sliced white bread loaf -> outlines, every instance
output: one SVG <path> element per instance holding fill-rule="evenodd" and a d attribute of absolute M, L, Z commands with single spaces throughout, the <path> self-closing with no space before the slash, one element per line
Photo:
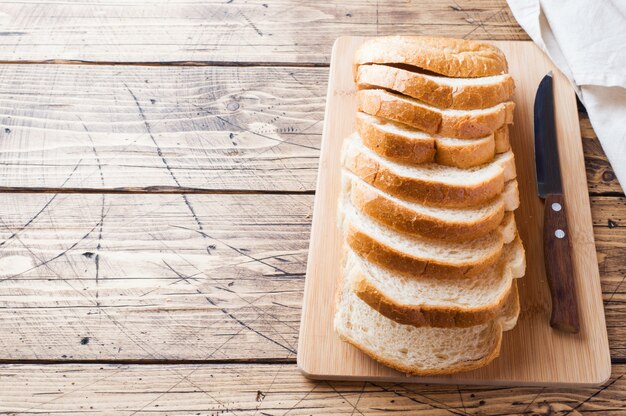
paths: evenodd
<path fill-rule="evenodd" d="M 493 76 L 508 72 L 506 57 L 497 47 L 483 42 L 457 39 L 416 36 L 390 36 L 373 38 L 364 42 L 355 54 L 354 61 L 355 75 L 359 65 L 376 63 L 389 64 L 405 64 L 423 70 L 450 77 L 468 78 Z"/>
<path fill-rule="evenodd" d="M 510 297 L 514 295 L 515 278 L 523 277 L 525 270 L 525 259 L 523 247 L 518 237 L 505 246 L 499 261 L 474 277 L 462 279 L 422 278 L 416 279 L 397 274 L 368 261 L 351 251 L 346 255 L 355 257 L 352 261 L 358 266 L 359 272 L 353 283 L 352 289 L 362 300 L 388 318 L 403 324 L 417 326 L 448 327 L 466 327 L 485 323 L 499 316 Z"/>
<path fill-rule="evenodd" d="M 340 210 L 345 239 L 351 249 L 365 259 L 393 271 L 413 278 L 428 277 L 451 278 L 462 278 L 475 276 L 499 259 L 504 245 L 512 241 L 517 233 L 513 213 L 507 213 L 499 227 L 492 232 L 471 240 L 456 242 L 431 239 L 395 231 L 377 222 L 355 208 L 348 199 L 344 197 Z"/>
<path fill-rule="evenodd" d="M 498 155 L 488 164 L 468 169 L 462 169 L 431 163 L 413 166 L 399 164 L 385 159 L 362 144 L 360 136 L 356 133 L 345 139 L 343 151 L 343 166 L 357 176 L 376 187 L 399 198 L 414 202 L 431 205 L 453 207 L 466 207 L 484 204 L 498 196 L 504 188 L 504 183 L 516 177 L 514 158 L 511 151 Z"/>
<path fill-rule="evenodd" d="M 358 269 L 346 262 L 341 285 L 338 293 L 334 323 L 335 330 L 343 340 L 351 344 L 379 362 L 404 373 L 421 376 L 448 374 L 475 369 L 486 365 L 499 355 L 503 329 L 513 327 L 519 312 L 519 299 L 514 295 L 499 318 L 484 324 L 463 328 L 450 328 L 418 327 L 400 324 L 384 316 L 364 302 L 350 289 L 353 285 L 352 281 L 358 277 Z"/>
<path fill-rule="evenodd" d="M 346 245 L 341 286 L 338 295 L 334 325 L 341 337 L 383 364 L 410 374 L 426 376 L 470 370 L 486 365 L 499 354 L 503 330 L 514 328 L 520 311 L 516 279 L 524 273 L 525 260 L 512 211 L 519 203 L 514 160 L 508 138 L 508 124 L 512 123 L 514 104 L 509 101 L 514 89 L 504 55 L 495 47 L 479 42 L 419 37 L 387 37 L 366 41 L 355 55 L 354 74 L 358 87 L 357 133 L 346 139 L 342 155 L 344 187 L 339 213 Z"/>
<path fill-rule="evenodd" d="M 469 168 L 490 162 L 497 153 L 502 153 L 509 150 L 508 129 L 505 124 L 493 134 L 477 139 L 461 139 L 428 134 L 402 124 L 361 112 L 357 112 L 356 123 L 356 130 L 366 147 L 385 158 L 397 163 L 413 165 L 434 162 L 444 165 L 462 168 Z"/>
<path fill-rule="evenodd" d="M 414 127 L 427 133 L 459 138 L 472 139 L 481 138 L 493 133 L 504 125 L 513 122 L 514 103 L 510 101 L 487 108 L 474 110 L 439 109 L 409 97 L 379 89 L 367 89 L 357 91 L 358 110 L 368 114 L 388 119 Z"/>
<path fill-rule="evenodd" d="M 470 110 L 488 108 L 509 100 L 514 92 L 514 82 L 512 77 L 507 74 L 476 78 L 454 78 L 426 74 L 389 65 L 374 65 L 359 65 L 357 72 L 356 81 L 358 89 L 386 89 L 412 97 L 435 107 L 446 109 L 457 109 Z"/>
<path fill-rule="evenodd" d="M 401 232 L 412 233 L 435 239 L 450 241 L 461 241 L 477 238 L 494 230 L 501 224 L 506 211 L 514 211 L 519 205 L 519 193 L 516 179 L 506 182 L 502 194 L 482 205 L 466 208 L 458 208 L 436 207 L 407 201 L 397 198 L 374 187 L 344 169 L 342 178 L 344 195 L 349 195 L 352 205 L 362 212 L 384 225 Z"/>

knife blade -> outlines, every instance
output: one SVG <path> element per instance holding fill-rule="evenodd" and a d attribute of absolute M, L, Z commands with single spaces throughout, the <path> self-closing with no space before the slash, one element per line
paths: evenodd
<path fill-rule="evenodd" d="M 576 292 L 571 255 L 571 247 L 567 220 L 565 199 L 563 193 L 555 120 L 553 84 L 552 71 L 541 80 L 536 94 L 534 106 L 534 136 L 537 190 L 539 197 L 544 200 L 544 219 L 543 236 L 545 267 L 551 294 L 552 306 L 550 324 L 553 328 L 571 333 L 578 333 L 580 329 Z"/>

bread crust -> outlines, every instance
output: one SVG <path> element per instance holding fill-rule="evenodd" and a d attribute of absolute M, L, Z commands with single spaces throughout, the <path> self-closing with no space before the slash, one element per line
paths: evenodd
<path fill-rule="evenodd" d="M 359 134 L 364 145 L 384 157 L 399 163 L 414 164 L 420 164 L 434 161 L 436 152 L 435 139 L 433 138 L 415 140 L 396 134 L 382 130 L 375 125 L 362 118 L 357 116 L 356 119 L 356 130 Z"/>
<path fill-rule="evenodd" d="M 515 106 L 513 102 L 509 101 L 501 104 L 498 110 L 486 114 L 476 115 L 469 114 L 462 116 L 456 117 L 442 117 L 440 128 L 438 133 L 442 135 L 461 138 L 479 138 L 489 134 L 493 134 L 500 128 L 505 125 L 513 122 L 513 114 Z"/>
<path fill-rule="evenodd" d="M 470 222 L 466 221 L 455 222 L 450 220 L 442 220 L 438 218 L 422 214 L 385 197 L 368 186 L 355 180 L 350 189 L 350 196 L 353 205 L 360 211 L 388 227 L 400 232 L 419 234 L 426 237 L 440 239 L 446 241 L 463 241 L 477 238 L 495 230 L 503 220 L 505 212 L 504 201 L 494 210 L 479 220 Z"/>
<path fill-rule="evenodd" d="M 393 63 L 410 65 L 445 76 L 466 78 L 492 76 L 508 72 L 508 67 L 505 55 L 496 47 L 490 44 L 477 41 L 435 37 L 413 36 L 390 36 L 370 39 L 363 43 L 356 53 L 354 60 L 354 66 L 355 72 L 359 65 L 375 63 Z"/>
<path fill-rule="evenodd" d="M 377 89 L 368 89 L 357 91 L 358 110 L 368 114 L 388 119 L 405 124 L 431 134 L 438 134 L 444 136 L 466 139 L 478 139 L 492 134 L 506 123 L 512 123 L 514 102 L 506 102 L 490 108 L 493 110 L 477 114 L 468 111 L 462 114 L 447 114 L 438 109 L 424 106 L 418 101 L 383 90 Z"/>
<path fill-rule="evenodd" d="M 461 109 L 468 110 L 489 108 L 508 100 L 514 93 L 514 82 L 511 76 L 507 75 L 497 82 L 491 84 L 465 85 L 451 85 L 445 83 L 445 78 L 435 77 L 390 66 L 373 64 L 358 66 L 356 81 L 358 89 L 388 89 L 412 97 L 436 107 L 444 109 Z"/>
<path fill-rule="evenodd" d="M 465 169 L 487 163 L 492 160 L 496 153 L 503 153 L 509 149 L 503 143 L 508 144 L 508 128 L 501 127 L 494 134 L 478 139 L 464 139 L 462 144 L 449 145 L 443 138 L 435 136 L 417 139 L 408 137 L 404 135 L 386 131 L 363 117 L 356 116 L 356 130 L 361 138 L 364 145 L 381 156 L 394 162 L 409 165 L 415 165 L 432 162 Z"/>
<path fill-rule="evenodd" d="M 508 285 L 494 302 L 478 307 L 466 307 L 434 305 L 407 305 L 398 303 L 388 297 L 371 283 L 364 274 L 360 274 L 353 283 L 353 290 L 355 294 L 371 307 L 386 317 L 401 324 L 422 327 L 463 328 L 483 324 L 491 320 L 497 319 L 518 295 L 514 289 L 515 282 L 510 270 L 505 270 L 507 264 L 503 263 L 498 266 L 498 273 L 508 273 Z"/>
<path fill-rule="evenodd" d="M 373 158 L 349 146 L 344 153 L 344 167 L 368 183 L 392 195 L 408 200 L 425 204 L 449 207 L 468 207 L 483 204 L 498 196 L 502 192 L 505 180 L 504 171 L 478 184 L 468 185 L 444 184 L 430 181 L 426 179 L 413 178 L 401 176 Z"/>
<path fill-rule="evenodd" d="M 405 124 L 431 134 L 436 134 L 439 130 L 441 122 L 441 114 L 424 107 L 413 105 L 405 101 L 399 100 L 396 94 L 389 93 L 383 90 L 359 90 L 357 93 L 358 110 L 368 114 L 388 119 Z"/>
<path fill-rule="evenodd" d="M 408 366 L 398 363 L 378 354 L 362 345 L 359 344 L 351 339 L 346 335 L 337 330 L 340 337 L 343 341 L 362 351 L 371 358 L 386 366 L 411 376 L 427 376 L 446 375 L 461 372 L 470 371 L 485 366 L 499 356 L 501 347 L 502 337 L 501 324 L 495 323 L 489 327 L 493 333 L 493 346 L 489 353 L 479 360 L 462 362 L 455 365 L 444 368 L 426 369 L 414 366 Z"/>
<path fill-rule="evenodd" d="M 521 307 L 519 297 L 519 291 L 518 286 L 517 279 L 513 279 L 512 290 L 510 301 L 504 309 L 503 309 L 500 322 L 502 326 L 503 331 L 508 331 L 513 329 L 516 325 L 521 311 Z"/>
<path fill-rule="evenodd" d="M 489 326 L 492 343 L 492 347 L 487 355 L 478 360 L 461 362 L 455 365 L 443 368 L 426 369 L 415 366 L 406 366 L 378 354 L 353 340 L 346 334 L 335 324 L 334 328 L 341 340 L 364 352 L 368 356 L 384 365 L 409 375 L 422 376 L 443 375 L 476 369 L 485 366 L 499 356 L 502 339 L 502 325 L 499 321 L 495 321 Z M 340 281 L 346 278 L 344 268 L 342 268 L 343 272 L 340 274 L 337 295 L 335 299 L 335 317 L 339 309 L 339 304 L 343 295 L 343 286 Z"/>
<path fill-rule="evenodd" d="M 517 285 L 514 281 L 512 304 L 504 308 L 507 313 L 513 315 L 509 317 L 501 317 L 498 321 L 494 321 L 490 326 L 493 334 L 493 339 L 492 348 L 489 353 L 479 360 L 462 362 L 450 367 L 433 369 L 426 369 L 415 366 L 410 366 L 404 365 L 380 355 L 360 344 L 354 341 L 336 327 L 335 329 L 340 338 L 363 352 L 371 358 L 389 367 L 408 375 L 419 376 L 429 376 L 444 375 L 473 370 L 485 366 L 499 356 L 502 340 L 502 332 L 510 330 L 515 326 L 520 310 L 519 299 Z"/>
<path fill-rule="evenodd" d="M 503 192 L 505 204 L 505 211 L 514 211 L 518 208 L 520 203 L 519 192 L 519 188 L 517 180 L 514 180 L 506 182 L 505 189 Z"/>
<path fill-rule="evenodd" d="M 504 315 L 493 321 L 489 326 L 490 333 L 488 335 L 492 340 L 491 347 L 488 353 L 478 360 L 466 361 L 458 363 L 454 365 L 443 368 L 432 368 L 426 369 L 416 366 L 404 365 L 379 354 L 353 340 L 345 333 L 341 329 L 336 323 L 336 317 L 339 309 L 338 305 L 343 295 L 343 286 L 340 281 L 346 278 L 346 270 L 342 266 L 342 272 L 339 276 L 339 281 L 336 299 L 335 300 L 335 323 L 334 328 L 340 339 L 345 342 L 360 350 L 373 359 L 384 365 L 409 375 L 418 376 L 429 376 L 444 375 L 473 370 L 485 366 L 499 356 L 501 347 L 503 331 L 512 329 L 515 325 L 520 309 L 517 285 L 514 281 L 513 287 L 514 295 L 512 304 L 507 305 L 503 310 Z M 346 259 L 346 253 L 344 249 L 342 258 Z"/>
<path fill-rule="evenodd" d="M 505 153 L 511 149 L 509 137 L 509 126 L 510 125 L 506 124 L 500 128 L 494 133 L 495 148 L 495 154 Z"/>
<path fill-rule="evenodd" d="M 388 119 L 405 124 L 431 134 L 437 134 L 440 128 L 442 121 L 441 113 L 397 99 L 399 96 L 383 90 L 357 90 L 358 109 L 368 114 Z"/>
<path fill-rule="evenodd" d="M 488 163 L 495 157 L 495 142 L 492 134 L 486 138 L 473 140 L 464 140 L 463 145 L 450 145 L 444 140 L 436 140 L 437 151 L 436 156 L 436 161 L 438 164 L 466 169 Z"/>
<path fill-rule="evenodd" d="M 443 260 L 420 258 L 398 250 L 383 243 L 374 237 L 367 234 L 348 222 L 345 228 L 345 240 L 352 250 L 362 257 L 371 262 L 387 269 L 411 278 L 425 277 L 434 278 L 459 278 L 474 277 L 496 262 L 500 257 L 504 243 L 500 236 L 500 248 L 493 251 L 476 260 L 456 263 L 450 263 Z"/>

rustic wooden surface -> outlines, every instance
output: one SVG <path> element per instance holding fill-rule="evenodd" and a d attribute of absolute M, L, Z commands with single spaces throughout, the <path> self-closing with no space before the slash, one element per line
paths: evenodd
<path fill-rule="evenodd" d="M 190 0 L 160 1 L 148 6 L 143 2 L 131 4 L 98 0 L 44 4 L 19 0 L 7 0 L 0 5 L 3 36 L 0 36 L 0 61 L 48 61 L 150 63 L 175 63 L 236 65 L 255 63 L 269 63 L 275 65 L 303 65 L 318 66 L 328 64 L 332 42 L 341 35 L 374 35 L 388 33 L 407 33 L 490 39 L 529 39 L 516 23 L 504 0 L 464 0 L 433 2 L 422 0 L 395 1 L 357 0 L 324 3 L 313 0 L 257 0 L 253 1 L 231 0 Z"/>
<path fill-rule="evenodd" d="M 624 414 L 626 399 L 626 307 L 626 201 L 581 106 L 579 111 L 613 367 L 613 377 L 603 388 L 573 390 L 321 382 L 307 381 L 296 370 L 294 349 L 297 336 L 330 48 L 336 36 L 419 33 L 486 39 L 529 39 L 513 19 L 504 0 L 410 1 L 396 2 L 350 1 L 327 5 L 312 1 L 206 2 L 187 0 L 136 5 L 91 0 L 82 2 L 38 2 L 6 1 L 0 4 L 0 171 L 0 273 L 0 413 L 207 414 L 381 414 L 394 412 L 420 414 Z"/>
<path fill-rule="evenodd" d="M 359 382 L 311 382 L 292 370 L 291 364 L 274 364 L 114 365 L 71 365 L 63 364 L 51 366 L 23 365 L 7 365 L 0 367 L 0 380 L 4 380 L 2 410 L 4 414 L 29 414 L 36 413 L 67 414 L 69 408 L 80 414 L 117 414 L 220 415 L 224 414 L 277 415 L 309 415 L 313 414 L 374 415 L 397 414 L 404 415 L 517 415 L 522 414 L 579 415 L 583 414 L 624 415 L 626 399 L 626 378 L 622 377 L 626 369 L 624 364 L 615 365 L 613 375 L 605 387 L 571 390 L 502 387 L 497 389 L 472 386 L 419 385 Z M 32 393 L 24 398 L 24 390 Z"/>
<path fill-rule="evenodd" d="M 40 359 L 51 360 L 228 360 L 295 359 L 312 202 L 311 195 L 215 195 L 79 194 L 13 194 L 9 204 L 0 206 L 2 253 L 0 260 L 0 325 L 3 329 L 0 345 L 2 358 L 14 360 Z"/>
<path fill-rule="evenodd" d="M 4 147 L 12 151 L 0 153 L 1 186 L 20 188 L 26 187 L 100 189 L 161 187 L 212 190 L 281 190 L 293 192 L 314 191 L 325 97 L 326 68 L 98 66 L 54 65 L 0 65 L 0 117 L 8 130 L 0 131 Z"/>

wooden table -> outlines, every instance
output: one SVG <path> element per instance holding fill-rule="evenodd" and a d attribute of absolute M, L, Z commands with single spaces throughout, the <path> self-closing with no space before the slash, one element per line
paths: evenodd
<path fill-rule="evenodd" d="M 0 6 L 0 184 L 3 194 L 0 209 L 0 408 L 2 414 L 56 413 L 147 414 L 375 414 L 382 413 L 443 414 L 596 413 L 617 415 L 626 413 L 626 308 L 626 201 L 581 106 L 580 111 L 589 187 L 613 364 L 613 378 L 601 389 L 494 388 L 307 381 L 296 368 L 296 345 L 331 44 L 337 36 L 416 33 L 483 39 L 526 39 L 503 0 L 382 2 L 352 0 L 330 5 L 315 1 L 176 0 L 165 3 L 134 5 L 91 0 L 43 3 L 4 0 Z"/>

